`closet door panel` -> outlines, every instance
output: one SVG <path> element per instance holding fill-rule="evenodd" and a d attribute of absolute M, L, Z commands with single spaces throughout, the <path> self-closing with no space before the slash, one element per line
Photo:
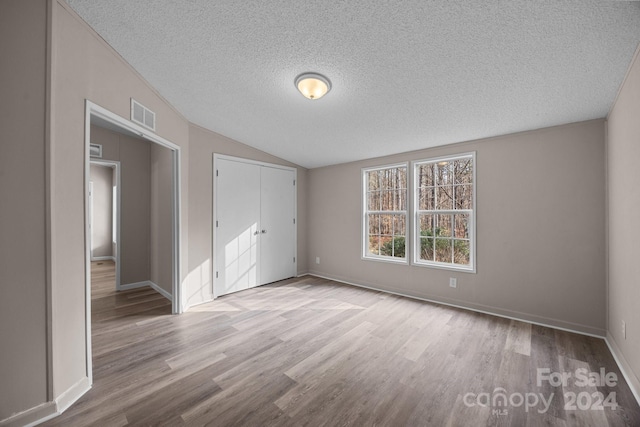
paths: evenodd
<path fill-rule="evenodd" d="M 260 284 L 265 284 L 295 276 L 296 272 L 294 259 L 295 255 L 295 225 L 294 221 L 295 205 L 294 171 L 262 166 L 261 171 L 261 194 L 260 199 L 261 203 L 260 210 L 261 223 L 260 246 Z"/>
<path fill-rule="evenodd" d="M 258 286 L 260 274 L 258 260 L 258 253 L 260 217 L 260 166 L 252 164 L 219 159 L 217 169 L 218 173 L 215 198 L 216 220 L 218 225 L 214 224 L 214 233 L 216 233 L 216 269 L 218 276 L 215 280 L 214 296 L 218 296 Z"/>

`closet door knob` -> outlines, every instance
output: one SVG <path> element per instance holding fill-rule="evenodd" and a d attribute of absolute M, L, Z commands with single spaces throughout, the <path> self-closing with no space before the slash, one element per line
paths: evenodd
<path fill-rule="evenodd" d="M 266 234 L 268 232 L 264 229 L 262 230 L 261 231 L 262 234 Z"/>

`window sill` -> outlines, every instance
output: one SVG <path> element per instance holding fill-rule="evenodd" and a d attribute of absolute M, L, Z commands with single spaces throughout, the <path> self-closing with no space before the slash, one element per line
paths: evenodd
<path fill-rule="evenodd" d="M 361 259 L 367 261 L 371 261 L 388 263 L 400 265 L 409 265 L 409 262 L 407 258 L 401 258 L 383 257 L 379 257 L 368 255 L 370 256 L 362 256 Z"/>
<path fill-rule="evenodd" d="M 441 263 L 429 262 L 418 262 L 414 261 L 410 264 L 413 266 L 439 269 L 467 273 L 476 274 L 476 270 L 475 266 L 468 267 L 466 266 L 459 266 Z"/>

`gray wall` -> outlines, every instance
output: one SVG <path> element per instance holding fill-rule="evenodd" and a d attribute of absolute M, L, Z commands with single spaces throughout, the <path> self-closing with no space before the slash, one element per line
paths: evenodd
<path fill-rule="evenodd" d="M 84 136 L 85 100 L 88 99 L 122 117 L 128 118 L 130 114 L 130 99 L 134 98 L 156 113 L 156 133 L 181 147 L 183 159 L 182 196 L 184 201 L 188 200 L 188 176 L 186 172 L 186 160 L 188 156 L 188 122 L 171 106 L 62 0 L 52 0 L 52 36 L 55 41 L 52 47 L 52 77 L 51 176 L 51 208 L 52 216 L 51 241 L 52 290 L 51 353 L 53 398 L 64 397 L 63 393 L 69 392 L 71 396 L 82 391 L 86 380 L 85 324 L 84 201 Z M 185 219 L 181 224 L 183 236 L 180 263 L 185 267 L 188 244 L 188 224 Z M 28 304 L 20 308 L 25 312 L 38 312 L 42 309 Z M 183 219 L 188 217 L 188 206 L 182 206 Z M 182 281 L 187 274 L 184 267 Z"/>
<path fill-rule="evenodd" d="M 197 304 L 212 298 L 212 290 L 211 269 L 214 257 L 212 246 L 213 188 L 212 166 L 214 153 L 229 155 L 254 160 L 283 165 L 297 168 L 297 207 L 298 225 L 297 264 L 299 275 L 308 271 L 307 258 L 307 237 L 308 171 L 303 168 L 195 125 L 191 124 L 189 128 L 189 142 L 190 146 L 189 169 L 190 190 L 189 207 L 190 242 L 188 267 L 189 275 L 183 294 L 188 306 Z"/>
<path fill-rule="evenodd" d="M 539 130 L 364 161 L 310 170 L 309 174 L 308 263 L 311 273 L 386 290 L 602 335 L 605 330 L 605 289 L 604 120 L 586 122 Z M 465 152 L 477 151 L 477 274 L 361 260 L 361 168 Z M 448 277 L 457 277 L 458 289 L 448 287 Z M 315 257 L 320 257 L 321 263 L 315 264 Z"/>
<path fill-rule="evenodd" d="M 619 349 L 618 356 L 636 390 L 640 390 L 640 311 L 637 306 L 640 301 L 640 263 L 638 259 L 639 252 L 640 232 L 639 212 L 640 206 L 640 192 L 638 188 L 640 181 L 640 91 L 640 46 L 631 67 L 619 93 L 617 100 L 608 117 L 607 165 L 608 181 L 608 263 L 608 340 Z M 626 321 L 626 338 L 622 335 L 621 322 Z"/>
<path fill-rule="evenodd" d="M 151 209 L 150 214 L 150 280 L 170 294 L 174 293 L 172 287 L 172 261 L 173 257 L 172 250 L 172 175 L 173 168 L 172 161 L 172 151 L 156 144 L 151 144 L 150 159 L 150 177 L 151 181 L 150 196 Z"/>
<path fill-rule="evenodd" d="M 0 353 L 0 420 L 47 401 L 47 310 L 46 222 L 45 131 L 46 109 L 45 96 L 47 35 L 46 31 L 47 13 L 45 2 L 33 0 L 2 0 L 0 5 L 0 158 L 0 283 L 3 293 L 0 303 L 0 335 L 2 342 Z"/>
<path fill-rule="evenodd" d="M 111 167 L 92 164 L 90 166 L 90 180 L 93 184 L 92 204 L 91 243 L 92 257 L 114 257 L 113 244 L 113 187 L 114 171 Z"/>

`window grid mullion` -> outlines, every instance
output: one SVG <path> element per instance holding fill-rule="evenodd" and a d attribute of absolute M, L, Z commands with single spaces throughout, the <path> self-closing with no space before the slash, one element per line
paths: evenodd
<path fill-rule="evenodd" d="M 454 264 L 454 241 L 455 231 L 454 214 L 450 214 L 449 217 L 450 217 L 451 225 L 451 234 L 450 239 L 451 255 L 450 262 Z"/>

